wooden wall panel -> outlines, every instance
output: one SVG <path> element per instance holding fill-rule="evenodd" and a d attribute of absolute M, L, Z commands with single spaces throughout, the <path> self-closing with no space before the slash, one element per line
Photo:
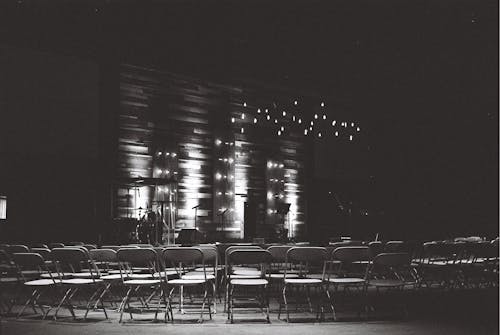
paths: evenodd
<path fill-rule="evenodd" d="M 275 124 L 273 119 L 281 112 L 275 108 L 275 99 L 290 100 L 290 95 L 259 87 L 231 87 L 180 76 L 156 70 L 122 64 L 120 74 L 120 104 L 117 178 L 152 178 L 163 182 L 170 181 L 168 192 L 176 193 L 176 197 L 164 198 L 173 202 L 170 208 L 176 230 L 194 227 L 195 206 L 199 205 L 196 220 L 198 229 L 209 234 L 219 234 L 222 229 L 220 212 L 227 209 L 224 219 L 224 235 L 229 238 L 244 238 L 244 202 L 255 202 L 259 211 L 254 218 L 258 236 L 273 237 L 282 227 L 282 221 L 277 219 L 274 211 L 280 203 L 289 202 L 291 206 L 289 217 L 294 235 L 299 238 L 306 233 L 306 162 L 310 153 L 308 142 L 301 133 L 302 129 L 294 128 L 292 121 L 282 117 L 279 124 Z M 137 218 L 139 205 L 156 208 L 158 187 L 126 187 L 122 185 L 116 189 L 115 214 L 119 217 L 131 216 Z M 281 164 L 279 180 L 281 196 L 270 202 L 267 198 L 268 191 L 272 191 L 271 173 L 267 165 L 270 160 Z M 166 153 L 175 154 L 175 169 L 166 167 L 163 157 Z M 276 134 L 280 127 L 288 128 L 280 135 Z M 267 115 L 273 116 L 268 122 Z"/>

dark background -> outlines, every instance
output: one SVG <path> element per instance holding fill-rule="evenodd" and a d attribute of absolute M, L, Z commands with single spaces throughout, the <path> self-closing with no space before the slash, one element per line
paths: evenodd
<path fill-rule="evenodd" d="M 311 179 L 310 225 L 313 236 L 348 234 L 372 237 L 378 231 L 388 238 L 436 238 L 469 234 L 498 236 L 498 3 L 494 1 L 276 1 L 122 1 L 48 2 L 22 1 L 3 1 L 0 9 L 0 156 L 0 192 L 9 196 L 8 223 L 4 223 L 2 233 L 14 238 L 43 239 L 96 239 L 96 229 L 105 224 L 101 187 L 113 136 L 112 117 L 118 107 L 117 98 L 107 90 L 118 82 L 112 69 L 122 62 L 144 65 L 224 83 L 263 83 L 326 96 L 338 109 L 338 115 L 359 120 L 363 130 L 362 142 L 349 146 L 326 139 L 315 144 L 315 167 Z M 355 213 L 368 212 L 368 216 L 345 216 L 347 206 Z M 340 210 L 337 202 L 329 191 L 337 195 L 345 210 Z"/>

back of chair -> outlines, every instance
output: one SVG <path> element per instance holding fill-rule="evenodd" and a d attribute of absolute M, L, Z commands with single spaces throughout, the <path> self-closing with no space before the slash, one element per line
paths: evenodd
<path fill-rule="evenodd" d="M 31 243 L 31 248 L 40 248 L 49 249 L 49 248 L 46 244 L 42 243 L 33 243 L 32 245 Z"/>
<path fill-rule="evenodd" d="M 62 248 L 66 246 L 62 243 L 50 243 L 49 246 L 50 249 L 58 248 Z"/>
<path fill-rule="evenodd" d="M 51 256 L 51 250 L 47 248 L 31 248 L 31 252 L 40 254 L 43 258 L 45 260 L 51 260 L 50 254 Z"/>
<path fill-rule="evenodd" d="M 227 255 L 227 263 L 228 269 L 227 273 L 232 273 L 231 269 L 235 265 L 256 265 L 260 267 L 261 275 L 263 277 L 265 276 L 266 270 L 269 265 L 272 261 L 272 256 L 270 252 L 266 250 L 262 249 L 250 248 L 252 249 L 234 249 L 230 251 Z"/>
<path fill-rule="evenodd" d="M 19 244 L 17 245 L 10 245 L 7 247 L 7 251 L 9 254 L 20 253 L 28 253 L 30 252 L 29 248 L 25 245 L 21 245 Z"/>
<path fill-rule="evenodd" d="M 403 241 L 389 241 L 385 244 L 383 253 L 395 253 L 406 252 L 405 247 L 406 249 L 405 242 Z"/>
<path fill-rule="evenodd" d="M 83 247 L 84 247 L 88 250 L 91 251 L 89 250 L 97 249 L 97 246 L 92 244 L 84 244 Z"/>
<path fill-rule="evenodd" d="M 157 257 L 156 251 L 151 248 L 122 248 L 117 251 L 117 258 L 120 263 L 128 263 L 133 266 L 146 266 L 154 270 Z"/>
<path fill-rule="evenodd" d="M 16 265 L 18 269 L 18 274 L 20 278 L 24 281 L 31 279 L 33 279 L 33 275 L 39 275 L 44 272 L 48 272 L 46 270 L 45 262 L 41 255 L 37 253 L 14 253 L 12 256 L 13 260 Z M 24 276 L 29 272 L 29 278 Z"/>
<path fill-rule="evenodd" d="M 411 255 L 407 253 L 383 253 L 376 256 L 373 260 L 373 265 L 375 266 L 396 267 L 409 266 L 411 262 Z"/>
<path fill-rule="evenodd" d="M 89 255 L 92 260 L 96 262 L 117 262 L 118 260 L 116 251 L 112 249 L 93 249 L 89 251 Z"/>
<path fill-rule="evenodd" d="M 288 250 L 292 248 L 292 246 L 286 245 L 283 245 L 279 246 L 271 246 L 266 249 L 271 253 L 273 262 L 276 263 L 282 263 L 286 262 L 286 257 Z"/>
<path fill-rule="evenodd" d="M 173 248 L 166 248 L 163 252 L 166 264 L 170 263 L 176 265 L 181 264 L 191 264 L 202 263 L 204 260 L 203 253 L 201 249 L 196 247 L 175 247 Z"/>
<path fill-rule="evenodd" d="M 332 254 L 332 258 L 335 260 L 338 260 L 342 262 L 349 263 L 367 261 L 369 261 L 371 258 L 369 247 L 361 246 L 353 246 L 349 247 L 340 247 L 335 249 Z"/>
<path fill-rule="evenodd" d="M 67 247 L 63 248 L 56 248 L 52 249 L 51 253 L 51 257 L 54 261 L 74 266 L 78 265 L 82 262 L 87 262 L 89 259 L 88 253 L 83 249 L 79 247 Z"/>
<path fill-rule="evenodd" d="M 99 248 L 100 249 L 111 249 L 115 251 L 117 251 L 121 248 L 122 248 L 121 246 L 117 245 L 104 245 Z"/>
<path fill-rule="evenodd" d="M 373 242 L 369 242 L 368 245 L 371 257 L 373 258 L 377 256 L 379 254 L 383 252 L 384 247 L 382 242 L 380 241 L 371 241 Z"/>
<path fill-rule="evenodd" d="M 320 247 L 291 247 L 287 252 L 286 258 L 287 262 L 298 263 L 320 263 L 324 262 L 327 258 L 327 253 L 326 248 Z"/>

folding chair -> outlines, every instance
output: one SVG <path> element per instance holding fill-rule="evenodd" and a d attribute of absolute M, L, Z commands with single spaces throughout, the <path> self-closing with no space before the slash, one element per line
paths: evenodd
<path fill-rule="evenodd" d="M 286 293 L 293 288 L 299 289 L 301 288 L 306 291 L 306 297 L 309 307 L 310 312 L 313 313 L 310 292 L 311 288 L 321 290 L 317 308 L 316 319 L 324 317 L 324 305 L 323 298 L 326 297 L 330 302 L 330 297 L 325 284 L 325 269 L 327 257 L 327 252 L 326 248 L 320 247 L 293 247 L 287 251 L 286 261 L 291 264 L 293 268 L 298 269 L 298 278 L 287 278 L 287 271 L 284 272 L 283 277 L 284 284 L 282 293 L 283 301 L 280 301 L 278 316 L 280 318 L 282 306 L 284 303 L 287 316 L 286 321 L 290 323 L 289 312 L 289 301 Z"/>
<path fill-rule="evenodd" d="M 19 244 L 17 245 L 9 245 L 6 250 L 8 254 L 9 253 L 11 255 L 15 253 L 29 253 L 30 251 L 28 246 Z"/>
<path fill-rule="evenodd" d="M 15 298 L 11 300 L 11 292 L 19 289 L 19 284 L 21 280 L 19 276 L 18 271 L 16 266 L 12 260 L 11 256 L 4 250 L 0 250 L 0 312 L 9 314 L 15 302 Z"/>
<path fill-rule="evenodd" d="M 202 249 L 195 247 L 174 247 L 172 248 L 166 248 L 163 253 L 166 266 L 171 265 L 176 271 L 179 278 L 172 279 L 167 275 L 163 276 L 163 281 L 168 292 L 166 303 L 165 320 L 166 321 L 169 311 L 172 322 L 174 321 L 173 314 L 172 303 L 174 290 L 178 287 L 180 300 L 179 305 L 179 309 L 184 313 L 184 302 L 183 300 L 184 288 L 194 289 L 199 286 L 203 291 L 200 316 L 197 322 L 203 322 L 203 316 L 205 304 L 208 306 L 209 318 L 212 319 L 211 303 L 210 296 L 208 296 L 208 289 L 209 281 L 215 279 L 214 275 L 208 274 L 205 266 L 204 255 Z M 190 270 L 194 270 L 196 265 L 201 265 L 202 271 L 190 272 Z M 162 291 L 162 296 L 165 297 L 166 293 Z M 184 275 L 189 272 L 191 275 Z"/>
<path fill-rule="evenodd" d="M 160 279 L 155 279 L 153 276 L 157 269 L 157 254 L 155 250 L 150 248 L 123 248 L 118 250 L 117 255 L 121 280 L 123 285 L 128 289 L 126 294 L 123 298 L 119 307 L 120 317 L 119 322 L 122 323 L 123 314 L 126 305 L 128 307 L 130 318 L 133 319 L 130 303 L 132 297 L 137 297 L 141 303 L 142 307 L 150 308 L 149 307 L 145 298 L 139 294 L 142 289 L 153 289 L 154 294 L 160 287 Z M 140 271 L 144 273 L 134 273 L 134 267 L 140 267 Z M 158 308 L 157 307 L 154 320 L 156 321 L 157 319 Z"/>
<path fill-rule="evenodd" d="M 230 250 L 227 254 L 226 262 L 228 267 L 227 272 L 229 274 L 228 281 L 228 318 L 232 324 L 234 322 L 235 294 L 235 288 L 243 288 L 248 290 L 250 288 L 255 288 L 259 291 L 256 297 L 260 308 L 265 313 L 266 321 L 270 324 L 269 313 L 269 296 L 267 291 L 268 281 L 266 278 L 266 272 L 272 260 L 272 256 L 270 252 L 266 250 L 254 248 L 255 249 L 238 249 Z M 250 276 L 230 275 L 235 272 L 233 268 L 239 265 L 250 265 L 257 266 L 259 272 L 258 276 L 254 274 Z"/>
<path fill-rule="evenodd" d="M 38 302 L 40 298 L 48 289 L 53 287 L 60 283 L 60 281 L 54 278 L 46 279 L 40 279 L 40 274 L 48 272 L 45 261 L 41 255 L 37 253 L 14 253 L 13 258 L 14 262 L 17 266 L 20 279 L 24 287 L 28 287 L 31 291 L 31 295 L 25 302 L 21 310 L 17 313 L 17 319 L 23 314 L 26 308 L 30 305 L 35 313 L 37 313 L 35 306 L 37 305 L 40 309 L 44 319 L 50 310 L 50 308 L 45 312 L 43 305 Z M 30 277 L 25 277 L 24 273 L 30 273 Z M 38 276 L 34 276 L 33 273 L 38 273 Z"/>
<path fill-rule="evenodd" d="M 375 257 L 368 268 L 366 277 L 368 286 L 375 287 L 377 298 L 380 298 L 380 290 L 385 290 L 387 293 L 391 291 L 401 296 L 401 306 L 405 316 L 408 314 L 406 302 L 403 296 L 405 286 L 406 287 L 415 288 L 417 282 L 411 269 L 411 255 L 407 253 L 382 253 Z M 371 303 L 371 309 L 375 311 L 375 306 Z"/>
<path fill-rule="evenodd" d="M 62 288 L 65 292 L 63 296 L 59 302 L 54 315 L 54 320 L 57 320 L 58 311 L 64 305 L 69 311 L 75 320 L 76 318 L 72 302 L 72 298 L 81 290 L 94 290 L 87 301 L 86 310 L 86 315 L 94 299 L 100 290 L 104 288 L 103 280 L 99 278 L 98 270 L 86 251 L 78 247 L 53 248 L 51 252 L 51 257 L 56 266 L 57 272 L 56 280 L 59 280 Z M 94 305 L 101 303 L 101 307 L 106 318 L 108 318 L 106 310 L 103 304 L 97 300 Z M 89 272 L 82 272 L 81 269 L 87 269 Z M 69 273 L 72 278 L 67 279 Z"/>
<path fill-rule="evenodd" d="M 338 263 L 332 263 L 328 262 L 330 266 L 327 277 L 327 281 L 332 285 L 334 290 L 333 297 L 331 300 L 332 311 L 334 320 L 337 320 L 335 309 L 335 298 L 339 290 L 342 289 L 344 298 L 346 294 L 353 288 L 362 294 L 362 302 L 358 311 L 358 318 L 361 312 L 361 307 L 365 307 L 366 305 L 364 297 L 366 296 L 366 272 L 371 260 L 370 248 L 365 246 L 355 246 L 351 247 L 340 247 L 335 249 L 332 254 L 331 260 L 340 262 Z"/>

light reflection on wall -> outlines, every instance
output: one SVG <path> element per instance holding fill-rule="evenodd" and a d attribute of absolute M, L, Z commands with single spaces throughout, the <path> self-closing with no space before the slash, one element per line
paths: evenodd
<path fill-rule="evenodd" d="M 235 156 L 236 157 L 235 172 L 235 191 L 236 195 L 235 199 L 234 218 L 234 222 L 236 227 L 240 226 L 240 232 L 239 237 L 244 239 L 244 204 L 247 200 L 248 180 L 248 155 L 241 150 L 243 143 L 237 140 L 235 145 L 237 149 Z"/>

